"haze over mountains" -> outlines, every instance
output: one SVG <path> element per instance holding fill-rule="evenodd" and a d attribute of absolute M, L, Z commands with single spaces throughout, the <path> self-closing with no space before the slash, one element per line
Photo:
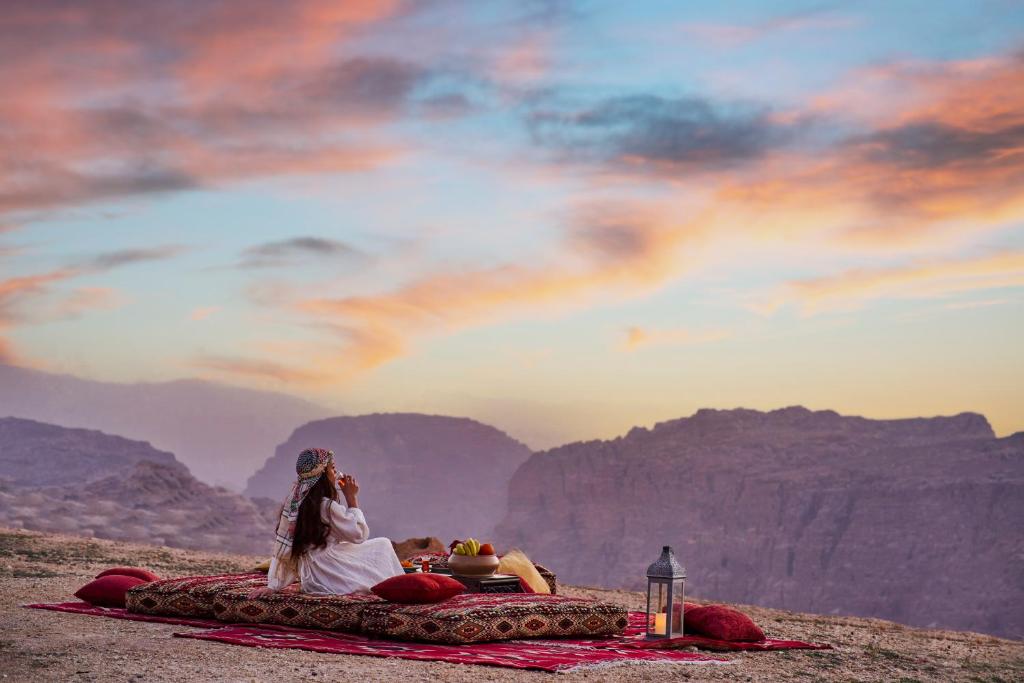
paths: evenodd
<path fill-rule="evenodd" d="M 52 374 L 0 364 L 0 417 L 10 416 L 34 419 L 67 427 L 82 427 L 151 442 L 156 448 L 170 451 L 201 480 L 240 491 L 248 477 L 299 424 L 329 414 L 326 409 L 289 395 L 244 389 L 197 380 L 184 380 L 161 383 L 120 384 L 85 380 L 67 375 Z"/>
<path fill-rule="evenodd" d="M 0 526 L 4 526 L 187 548 L 264 554 L 270 549 L 272 522 L 278 506 L 272 501 L 251 499 L 222 488 L 211 487 L 195 479 L 173 455 L 153 448 L 148 444 L 90 430 L 70 429 L 17 418 L 0 419 Z"/>
<path fill-rule="evenodd" d="M 946 418 L 883 421 L 841 416 L 834 412 L 789 408 L 771 412 L 702 410 L 690 417 L 636 429 L 615 440 L 576 443 L 536 454 L 517 471 L 510 484 L 511 509 L 496 534 L 502 545 L 520 545 L 571 583 L 631 587 L 643 585 L 645 569 L 663 544 L 672 544 L 689 574 L 688 589 L 702 597 L 814 612 L 877 616 L 916 625 L 951 627 L 1024 638 L 1024 434 L 997 439 L 983 416 L 968 413 Z"/>
<path fill-rule="evenodd" d="M 282 498 L 295 477 L 295 457 L 305 447 L 317 445 L 333 449 L 339 471 L 355 473 L 361 486 L 360 504 L 366 511 L 372 534 L 399 540 L 416 536 L 437 536 L 446 542 L 453 538 L 486 537 L 505 513 L 509 480 L 516 469 L 532 455 L 528 448 L 497 429 L 466 418 L 396 413 L 333 418 L 312 422 L 297 429 L 247 484 L 246 494 Z"/>

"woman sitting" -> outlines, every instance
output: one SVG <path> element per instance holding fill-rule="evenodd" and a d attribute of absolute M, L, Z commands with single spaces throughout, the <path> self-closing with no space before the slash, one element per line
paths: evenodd
<path fill-rule="evenodd" d="M 301 592 L 313 594 L 344 594 L 365 591 L 382 580 L 405 573 L 388 538 L 369 539 L 369 530 L 357 498 L 359 485 L 353 476 L 345 475 L 339 480 L 334 464 L 332 452 L 324 449 L 306 449 L 298 456 L 296 467 L 298 478 L 282 508 L 276 535 L 276 545 L 268 575 L 268 590 L 295 589 L 294 584 L 298 578 Z M 344 502 L 339 500 L 339 487 L 344 497 Z"/>

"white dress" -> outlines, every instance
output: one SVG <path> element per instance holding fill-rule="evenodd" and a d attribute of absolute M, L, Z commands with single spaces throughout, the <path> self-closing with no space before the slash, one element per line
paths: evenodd
<path fill-rule="evenodd" d="M 321 504 L 321 519 L 330 527 L 326 546 L 310 549 L 298 560 L 298 576 L 288 562 L 279 562 L 274 556 L 268 574 L 268 587 L 277 591 L 300 579 L 302 592 L 312 594 L 345 594 L 367 590 L 385 579 L 405 574 L 389 539 L 385 538 L 369 539 L 369 530 L 362 511 L 357 508 L 350 508 L 344 503 L 325 498 Z"/>

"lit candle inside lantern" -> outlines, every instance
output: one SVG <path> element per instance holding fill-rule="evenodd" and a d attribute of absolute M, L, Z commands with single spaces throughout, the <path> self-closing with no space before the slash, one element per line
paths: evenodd
<path fill-rule="evenodd" d="M 654 627 L 651 631 L 656 634 L 662 635 L 666 634 L 666 613 L 658 613 L 654 615 L 655 618 Z"/>

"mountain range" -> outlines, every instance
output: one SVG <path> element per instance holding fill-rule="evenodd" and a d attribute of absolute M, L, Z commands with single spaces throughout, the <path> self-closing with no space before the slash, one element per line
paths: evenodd
<path fill-rule="evenodd" d="M 645 568 L 658 556 L 661 545 L 672 545 L 688 572 L 688 588 L 701 597 L 814 612 L 875 616 L 916 625 L 960 628 L 1016 637 L 1024 637 L 1024 451 L 1024 433 L 997 439 L 983 416 L 971 413 L 930 419 L 873 420 L 796 407 L 769 412 L 700 410 L 693 416 L 634 430 L 614 440 L 576 443 L 534 454 L 511 478 L 509 512 L 495 534 L 502 546 L 520 546 L 572 583 L 636 588 L 645 584 Z"/>

